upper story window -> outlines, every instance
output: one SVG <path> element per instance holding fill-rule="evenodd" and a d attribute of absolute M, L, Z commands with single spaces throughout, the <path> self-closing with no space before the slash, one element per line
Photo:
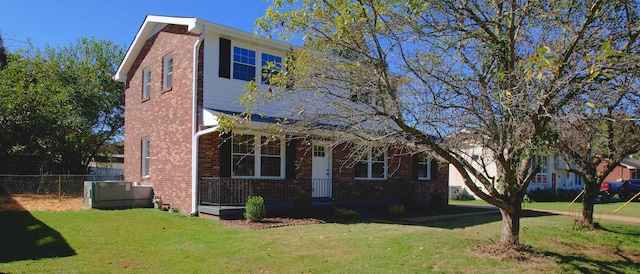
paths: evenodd
<path fill-rule="evenodd" d="M 163 90 L 167 90 L 171 88 L 172 86 L 173 63 L 173 58 L 172 54 L 170 54 L 163 57 Z"/>
<path fill-rule="evenodd" d="M 261 53 L 262 73 L 262 83 L 266 84 L 270 84 L 270 80 L 272 76 L 278 74 L 282 66 L 282 57 L 277 56 L 265 53 Z"/>
<path fill-rule="evenodd" d="M 142 99 L 149 99 L 150 97 L 151 83 L 151 71 L 150 67 L 147 67 L 143 69 L 143 82 Z"/>
<path fill-rule="evenodd" d="M 540 155 L 536 155 L 532 158 L 533 163 L 531 168 L 539 168 L 537 173 L 536 174 L 532 179 L 531 183 L 547 184 L 548 183 L 547 172 L 547 156 Z"/>
<path fill-rule="evenodd" d="M 430 180 L 431 178 L 431 165 L 432 159 L 426 155 L 424 154 L 420 154 L 416 157 L 418 157 L 417 165 L 417 169 L 418 179 L 421 180 Z"/>
<path fill-rule="evenodd" d="M 387 179 L 387 154 L 385 150 L 381 148 L 373 148 L 364 155 L 362 155 L 360 160 L 356 163 L 355 168 L 355 179 Z"/>
<path fill-rule="evenodd" d="M 547 156 L 539 155 L 535 155 L 533 158 L 533 164 L 532 168 L 539 168 L 538 173 L 546 173 L 547 167 Z"/>
<path fill-rule="evenodd" d="M 250 81 L 255 79 L 256 67 L 256 56 L 255 51 L 235 46 L 233 49 L 233 79 L 241 80 Z"/>
<path fill-rule="evenodd" d="M 244 135 L 235 135 L 232 139 L 232 176 L 237 177 L 268 177 L 279 178 L 283 177 L 284 157 L 285 148 L 284 143 L 280 138 L 268 138 L 264 136 L 246 134 Z"/>
<path fill-rule="evenodd" d="M 150 152 L 149 146 L 150 144 L 149 138 L 143 138 L 141 144 L 141 173 L 142 177 L 149 177 Z"/>

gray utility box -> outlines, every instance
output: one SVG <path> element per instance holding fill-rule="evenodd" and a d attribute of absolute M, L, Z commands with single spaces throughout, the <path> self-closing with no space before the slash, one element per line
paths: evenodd
<path fill-rule="evenodd" d="M 134 186 L 131 182 L 117 181 L 84 181 L 84 207 L 88 208 L 105 209 L 141 208 L 153 207 L 152 201 L 153 195 L 153 191 L 151 186 Z"/>

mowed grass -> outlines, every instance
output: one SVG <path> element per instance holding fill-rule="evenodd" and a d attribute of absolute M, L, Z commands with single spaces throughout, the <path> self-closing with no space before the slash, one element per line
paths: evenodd
<path fill-rule="evenodd" d="M 188 217 L 184 215 L 147 209 L 115 211 L 86 210 L 67 212 L 0 212 L 0 272 L 14 272 L 40 273 L 44 272 L 99 273 L 125 272 L 138 273 L 389 273 L 462 272 L 485 273 L 550 272 L 634 273 L 640 265 L 640 229 L 638 224 L 602 221 L 603 230 L 585 231 L 573 229 L 573 217 L 529 213 L 522 219 L 521 240 L 532 248 L 537 255 L 528 260 L 494 259 L 476 252 L 477 247 L 491 245 L 499 239 L 500 217 L 498 213 L 437 221 L 413 225 L 402 225 L 362 220 L 346 223 L 329 223 L 254 230 L 226 227 L 214 219 Z"/>
<path fill-rule="evenodd" d="M 640 218 L 640 202 L 631 202 L 625 205 L 626 201 L 620 201 L 615 199 L 610 202 L 604 203 L 596 203 L 594 206 L 594 213 L 599 214 Z M 523 209 L 532 209 L 555 210 L 561 211 L 574 212 L 578 215 L 580 215 L 582 211 L 582 202 L 576 202 L 572 204 L 569 202 L 532 202 L 530 203 L 523 203 Z M 449 200 L 450 204 L 454 205 L 459 204 L 484 205 L 490 205 L 483 200 L 463 201 Z M 620 208 L 616 213 L 612 212 L 619 208 Z M 624 205 L 621 209 L 620 207 Z"/>

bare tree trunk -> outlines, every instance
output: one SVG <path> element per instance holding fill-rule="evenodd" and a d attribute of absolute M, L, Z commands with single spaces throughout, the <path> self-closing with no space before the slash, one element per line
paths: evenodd
<path fill-rule="evenodd" d="M 582 221 L 584 225 L 588 225 L 590 228 L 594 228 L 593 216 L 594 210 L 594 205 L 600 189 L 600 185 L 592 182 L 585 182 L 585 193 L 583 201 L 583 205 L 582 214 L 583 219 Z"/>
<path fill-rule="evenodd" d="M 501 232 L 500 243 L 505 244 L 518 245 L 520 244 L 519 239 L 520 223 L 520 219 L 522 214 L 521 204 L 513 205 L 517 208 L 511 213 L 508 212 L 503 209 L 500 210 L 502 217 L 502 228 Z"/>

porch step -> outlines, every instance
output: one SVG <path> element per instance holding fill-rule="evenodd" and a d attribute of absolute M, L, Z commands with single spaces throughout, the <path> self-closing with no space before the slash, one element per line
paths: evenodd
<path fill-rule="evenodd" d="M 234 217 L 242 216 L 245 211 L 245 206 L 217 206 L 200 205 L 197 210 L 202 213 L 217 216 L 221 218 L 236 218 Z"/>

